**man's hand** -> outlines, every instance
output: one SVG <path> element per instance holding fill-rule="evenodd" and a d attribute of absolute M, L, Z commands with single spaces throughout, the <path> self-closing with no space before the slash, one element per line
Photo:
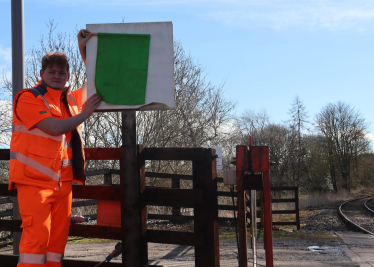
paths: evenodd
<path fill-rule="evenodd" d="M 85 65 L 86 65 L 86 45 L 88 41 L 92 36 L 92 35 L 88 34 L 91 32 L 85 29 L 81 29 L 83 30 L 80 30 L 77 36 L 78 40 L 78 42 L 79 50 Z"/>
<path fill-rule="evenodd" d="M 82 108 L 81 113 L 88 117 L 92 116 L 91 115 L 94 111 L 101 103 L 101 96 L 95 94 L 88 98 L 87 101 L 83 104 Z"/>

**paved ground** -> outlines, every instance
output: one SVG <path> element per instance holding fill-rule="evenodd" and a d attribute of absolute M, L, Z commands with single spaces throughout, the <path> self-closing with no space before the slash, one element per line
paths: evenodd
<path fill-rule="evenodd" d="M 344 248 L 344 253 L 354 262 L 358 263 L 359 266 L 368 267 L 374 267 L 374 237 L 370 235 L 352 232 L 338 232 L 337 234 L 343 241 L 348 246 Z"/>
<path fill-rule="evenodd" d="M 318 267 L 327 266 L 374 267 L 374 237 L 360 233 L 346 232 L 313 233 L 297 232 L 284 233 L 282 230 L 281 233 L 274 233 L 274 266 L 287 266 Z M 175 245 L 159 244 L 149 243 L 149 260 L 150 265 L 161 265 L 165 267 L 187 267 L 194 266 L 194 251 L 193 247 Z M 114 249 L 115 242 L 105 242 L 101 243 L 68 243 L 65 254 L 66 258 L 75 259 L 101 261 Z M 237 251 L 235 239 L 224 239 L 220 241 L 220 263 L 222 267 L 227 267 L 238 266 L 237 259 Z M 261 239 L 259 239 L 258 245 L 259 249 L 258 256 L 258 266 L 265 266 L 265 256 Z M 11 254 L 13 249 L 8 247 L 0 250 L 0 254 Z M 252 261 L 251 251 L 249 248 L 249 266 L 253 266 Z M 121 262 L 120 257 L 112 261 Z"/>
<path fill-rule="evenodd" d="M 329 233 L 301 233 L 275 234 L 274 239 L 274 266 L 298 266 L 309 267 L 329 266 L 374 267 L 374 237 L 360 233 L 346 232 L 333 232 Z M 162 265 L 166 267 L 179 266 L 183 267 L 194 266 L 193 248 L 190 247 L 158 244 L 150 244 L 149 251 L 149 259 L 152 259 L 151 264 Z M 220 240 L 220 260 L 221 266 L 225 267 L 238 266 L 237 259 L 237 250 L 235 240 Z M 265 251 L 259 248 L 258 256 L 258 266 L 265 266 Z M 249 248 L 249 266 L 253 266 L 251 251 Z M 259 247 L 264 248 L 261 239 L 258 243 Z"/>

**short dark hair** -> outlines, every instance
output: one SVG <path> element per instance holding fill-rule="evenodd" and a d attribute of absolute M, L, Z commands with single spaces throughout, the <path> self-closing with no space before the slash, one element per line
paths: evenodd
<path fill-rule="evenodd" d="M 61 52 L 50 52 L 46 54 L 45 54 L 42 59 L 42 70 L 45 71 L 47 67 L 51 67 L 56 64 L 61 67 L 65 67 L 65 65 L 68 73 L 69 71 L 69 67 L 68 58 L 66 54 Z"/>

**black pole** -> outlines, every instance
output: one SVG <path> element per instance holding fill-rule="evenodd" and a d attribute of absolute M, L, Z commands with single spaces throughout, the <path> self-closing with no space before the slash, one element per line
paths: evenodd
<path fill-rule="evenodd" d="M 124 110 L 122 113 L 122 150 L 123 148 L 121 164 L 121 195 L 122 199 L 121 208 L 122 244 L 122 260 L 123 266 L 129 267 L 140 266 L 140 259 L 141 255 L 140 248 L 140 237 L 141 229 L 139 212 L 140 208 L 139 197 L 139 186 L 137 162 L 137 151 L 136 128 L 136 110 Z"/>
<path fill-rule="evenodd" d="M 11 0 L 11 14 L 12 36 L 12 93 L 13 99 L 17 93 L 25 87 L 25 77 L 24 54 L 24 5 L 23 0 Z M 19 244 L 21 237 L 21 232 L 13 232 L 13 254 L 19 254 Z M 18 199 L 15 196 L 13 199 L 13 220 L 20 220 L 21 218 L 19 211 Z"/>
<path fill-rule="evenodd" d="M 25 87 L 25 77 L 24 54 L 24 5 L 23 0 L 11 0 L 11 4 L 12 36 L 12 84 L 13 98 L 21 90 Z"/>

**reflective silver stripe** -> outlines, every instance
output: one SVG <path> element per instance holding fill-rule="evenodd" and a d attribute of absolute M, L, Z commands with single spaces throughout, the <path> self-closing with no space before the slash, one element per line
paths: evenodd
<path fill-rule="evenodd" d="M 15 151 L 11 151 L 10 154 L 10 159 L 15 159 L 28 166 L 40 172 L 54 180 L 58 182 L 60 181 L 60 175 L 49 168 L 41 164 L 33 159 L 26 156 L 19 152 Z"/>
<path fill-rule="evenodd" d="M 13 124 L 12 127 L 12 131 L 15 132 L 20 132 L 29 134 L 42 137 L 51 139 L 57 141 L 62 141 L 63 139 L 63 135 L 57 136 L 55 136 L 49 135 L 42 131 L 36 128 L 35 128 L 32 130 L 28 130 L 26 126 L 24 125 L 17 125 Z"/>
<path fill-rule="evenodd" d="M 42 97 L 45 104 L 50 112 L 51 112 L 49 104 L 46 98 L 44 98 L 46 97 L 40 94 L 41 98 Z"/>
<path fill-rule="evenodd" d="M 74 97 L 70 94 L 68 94 L 68 98 L 73 102 L 76 107 L 77 105 L 77 104 Z"/>
<path fill-rule="evenodd" d="M 57 253 L 51 252 L 47 252 L 47 261 L 60 263 L 63 262 L 64 254 Z"/>
<path fill-rule="evenodd" d="M 63 165 L 61 166 L 65 167 L 69 166 L 73 166 L 73 160 L 71 159 L 64 159 L 63 161 Z"/>
<path fill-rule="evenodd" d="M 78 107 L 75 99 L 71 94 L 67 94 L 69 95 L 67 96 L 73 103 L 76 108 L 77 112 L 79 113 Z M 75 114 L 70 106 L 69 104 L 69 107 L 71 114 Z"/>
<path fill-rule="evenodd" d="M 10 159 L 16 159 L 17 152 L 11 151 L 10 152 Z"/>
<path fill-rule="evenodd" d="M 65 148 L 66 139 L 66 135 L 64 133 L 62 136 L 62 142 L 64 145 Z"/>
<path fill-rule="evenodd" d="M 73 117 L 75 114 L 75 113 L 70 105 L 69 104 L 69 108 L 70 112 L 72 115 Z"/>
<path fill-rule="evenodd" d="M 64 145 L 64 148 L 72 148 L 72 141 L 66 141 Z"/>
<path fill-rule="evenodd" d="M 19 263 L 37 264 L 44 264 L 46 263 L 47 255 L 43 254 L 34 254 L 22 253 L 19 255 L 18 262 Z"/>

